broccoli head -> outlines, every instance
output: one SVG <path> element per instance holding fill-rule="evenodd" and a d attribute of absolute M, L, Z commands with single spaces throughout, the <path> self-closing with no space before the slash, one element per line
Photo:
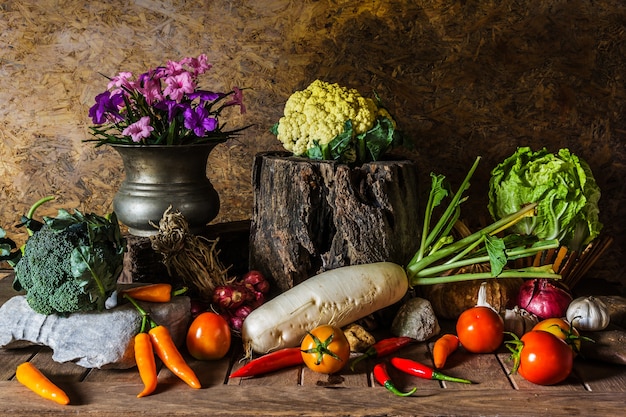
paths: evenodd
<path fill-rule="evenodd" d="M 21 258 L 14 267 L 15 272 L 14 289 L 26 292 L 26 299 L 33 310 L 45 315 L 52 314 L 66 315 L 80 311 L 103 310 L 106 299 L 111 295 L 116 288 L 117 280 L 123 268 L 123 254 L 125 250 L 125 242 L 121 236 L 115 215 L 109 219 L 91 214 L 84 215 L 77 210 L 72 214 L 60 209 L 57 218 L 44 218 L 44 224 L 27 239 Z"/>

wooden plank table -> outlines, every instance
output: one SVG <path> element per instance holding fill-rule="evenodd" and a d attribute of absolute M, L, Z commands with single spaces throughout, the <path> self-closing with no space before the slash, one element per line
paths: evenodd
<path fill-rule="evenodd" d="M 135 369 L 123 370 L 86 369 L 72 363 L 57 363 L 52 360 L 50 348 L 34 346 L 12 350 L 0 349 L 0 415 L 23 416 L 81 415 L 100 416 L 189 416 L 193 415 L 230 416 L 440 416 L 444 415 L 455 416 L 619 416 L 626 415 L 626 367 L 576 359 L 574 372 L 566 381 L 555 386 L 543 387 L 531 384 L 516 375 L 509 376 L 510 362 L 505 350 L 493 354 L 473 355 L 460 350 L 450 358 L 444 373 L 473 380 L 473 385 L 458 384 L 418 379 L 391 371 L 392 377 L 400 389 L 419 388 L 413 396 L 401 398 L 395 396 L 373 381 L 369 365 L 356 372 L 344 371 L 330 376 L 314 373 L 305 368 L 293 368 L 256 378 L 228 378 L 229 372 L 241 366 L 241 346 L 236 341 L 229 357 L 218 361 L 189 361 L 204 386 L 199 390 L 190 389 L 163 367 L 159 373 L 159 386 L 153 395 L 139 399 L 135 396 L 143 387 Z M 61 406 L 39 397 L 14 380 L 16 365 L 30 360 L 69 394 L 71 405 Z M 404 348 L 399 355 L 432 364 L 430 353 L 431 344 L 421 343 Z M 12 289 L 10 271 L 0 271 L 0 305 L 15 294 Z"/>

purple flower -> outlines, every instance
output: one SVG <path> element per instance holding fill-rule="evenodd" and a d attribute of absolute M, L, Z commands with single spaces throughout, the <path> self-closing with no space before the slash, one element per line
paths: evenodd
<path fill-rule="evenodd" d="M 166 111 L 168 112 L 168 122 L 172 122 L 172 121 L 180 112 L 185 110 L 191 107 L 189 103 L 179 103 L 173 100 L 165 99 L 165 100 L 155 103 L 154 106 L 156 109 Z"/>
<path fill-rule="evenodd" d="M 112 94 L 108 90 L 100 94 L 95 97 L 96 103 L 89 110 L 89 115 L 92 119 L 93 123 L 99 125 L 104 123 L 111 118 L 114 120 L 121 120 L 122 118 L 119 112 L 119 108 L 124 102 L 122 93 Z"/>
<path fill-rule="evenodd" d="M 166 77 L 165 80 L 166 87 L 163 92 L 164 96 L 166 96 L 174 100 L 179 101 L 183 98 L 185 93 L 189 94 L 194 92 L 195 88 L 191 74 L 187 72 L 183 72 L 177 75 Z"/>
<path fill-rule="evenodd" d="M 149 137 L 151 133 L 154 129 L 150 124 L 150 117 L 144 116 L 138 121 L 130 125 L 123 130 L 122 134 L 126 136 L 131 136 L 132 141 L 136 143 L 141 141 L 141 139 Z"/>
<path fill-rule="evenodd" d="M 201 102 L 212 102 L 218 99 L 219 98 L 224 96 L 224 94 L 222 93 L 217 93 L 209 91 L 203 90 L 196 90 L 198 91 L 188 94 L 189 99 L 193 100 L 197 98 L 199 98 Z"/>
<path fill-rule="evenodd" d="M 236 87 L 233 87 L 233 97 L 231 100 L 224 104 L 225 107 L 229 106 L 238 105 L 240 106 L 240 114 L 244 114 L 246 111 L 245 105 L 243 103 L 243 94 L 242 90 Z"/>
<path fill-rule="evenodd" d="M 217 128 L 217 120 L 209 114 L 209 113 L 202 105 L 195 108 L 189 107 L 184 111 L 184 124 L 185 128 L 192 130 L 197 137 L 203 137 L 206 132 L 211 132 Z"/>

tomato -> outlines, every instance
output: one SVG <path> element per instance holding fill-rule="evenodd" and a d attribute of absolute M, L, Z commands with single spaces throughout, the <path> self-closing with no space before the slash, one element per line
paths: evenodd
<path fill-rule="evenodd" d="M 530 330 L 541 330 L 548 331 L 564 341 L 577 353 L 580 351 L 581 342 L 582 338 L 580 336 L 579 331 L 566 320 L 561 318 L 551 318 L 540 321 Z"/>
<path fill-rule="evenodd" d="M 530 382 L 540 385 L 554 385 L 566 379 L 572 370 L 574 354 L 572 349 L 561 339 L 549 332 L 540 330 L 533 330 L 523 335 L 519 342 L 518 350 L 513 355 L 516 359 L 516 370 L 522 377 Z"/>
<path fill-rule="evenodd" d="M 187 349 L 192 356 L 199 360 L 214 360 L 223 358 L 230 348 L 231 340 L 231 333 L 230 328 L 226 320 L 220 315 L 213 312 L 205 312 L 200 314 L 194 319 L 189 328 L 187 333 L 186 340 Z"/>
<path fill-rule="evenodd" d="M 459 316 L 456 326 L 457 335 L 461 344 L 467 351 L 475 353 L 490 353 L 496 350 L 502 344 L 504 337 L 504 320 L 492 309 L 485 306 L 476 306 L 466 310 Z"/>
<path fill-rule="evenodd" d="M 321 325 L 309 332 L 302 340 L 301 345 L 302 358 L 306 366 L 312 370 L 320 373 L 329 374 L 337 372 L 343 368 L 349 360 L 350 354 L 350 348 L 348 340 L 340 328 L 330 325 Z"/>

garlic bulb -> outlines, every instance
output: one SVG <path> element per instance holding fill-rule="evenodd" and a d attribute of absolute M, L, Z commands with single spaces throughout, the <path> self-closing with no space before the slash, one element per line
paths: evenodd
<path fill-rule="evenodd" d="M 505 331 L 513 333 L 519 337 L 529 331 L 539 322 L 539 318 L 535 315 L 517 306 L 512 309 L 506 309 L 504 316 L 504 321 Z"/>
<path fill-rule="evenodd" d="M 609 310 L 604 302 L 592 296 L 582 297 L 577 298 L 571 302 L 567 310 L 566 315 L 567 320 L 575 327 L 580 330 L 593 331 L 603 330 L 607 327 L 610 321 Z"/>

